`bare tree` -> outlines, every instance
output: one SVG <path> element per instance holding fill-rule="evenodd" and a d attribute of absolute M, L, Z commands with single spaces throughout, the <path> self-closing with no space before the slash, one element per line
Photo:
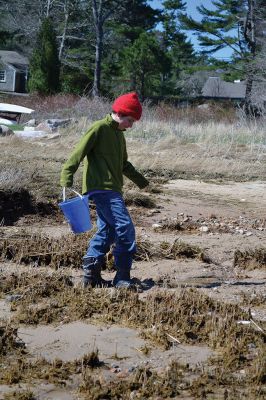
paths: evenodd
<path fill-rule="evenodd" d="M 258 83 L 265 81 L 265 70 L 266 64 L 265 60 L 266 48 L 266 24 L 265 20 L 266 14 L 264 0 L 247 0 L 247 15 L 243 22 L 243 34 L 249 48 L 250 52 L 249 56 L 247 57 L 246 68 L 246 84 L 245 109 L 248 114 L 254 107 L 262 106 L 263 100 L 263 90 L 259 90 L 260 86 Z M 260 88 L 264 87 L 264 85 Z"/>
<path fill-rule="evenodd" d="M 57 30 L 58 34 L 57 37 L 59 41 L 59 59 L 62 60 L 63 59 L 66 41 L 76 40 L 74 41 L 85 41 L 85 39 L 82 35 L 82 29 L 90 24 L 90 21 L 86 20 L 87 16 L 84 15 L 86 8 L 81 0 L 56 0 L 55 5 L 57 12 L 55 16 L 54 14 L 54 19 L 58 20 L 58 26 Z M 79 17 L 79 21 L 77 21 L 77 17 L 73 22 L 73 15 L 79 13 L 84 13 L 82 18 Z M 75 32 L 75 34 L 72 33 Z"/>
<path fill-rule="evenodd" d="M 35 41 L 37 33 L 40 27 L 42 19 L 51 15 L 56 0 L 22 0 L 18 2 L 11 0 L 0 1 L 0 12 L 5 15 L 6 23 L 10 32 L 13 32 L 14 38 L 16 41 L 20 41 L 22 38 L 24 43 L 27 43 L 27 48 L 31 48 Z"/>
<path fill-rule="evenodd" d="M 94 78 L 92 91 L 92 95 L 95 97 L 100 95 L 101 69 L 102 58 L 105 32 L 104 28 L 106 23 L 115 13 L 117 14 L 122 11 L 124 6 L 123 2 L 119 1 L 107 0 L 91 0 L 91 4 L 93 16 L 95 31 L 96 40 L 95 47 L 95 59 Z"/>

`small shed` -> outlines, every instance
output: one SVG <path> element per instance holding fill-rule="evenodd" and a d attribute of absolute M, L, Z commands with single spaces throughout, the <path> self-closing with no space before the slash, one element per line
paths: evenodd
<path fill-rule="evenodd" d="M 0 91 L 9 92 L 15 92 L 24 93 L 28 90 L 26 89 L 27 83 L 29 64 L 28 59 L 22 55 L 14 51 L 10 51 L 0 50 Z"/>
<path fill-rule="evenodd" d="M 241 101 L 245 99 L 246 85 L 245 81 L 228 82 L 224 81 L 219 77 L 209 77 L 202 89 L 202 97 L 206 98 L 219 99 L 233 100 L 237 100 Z"/>

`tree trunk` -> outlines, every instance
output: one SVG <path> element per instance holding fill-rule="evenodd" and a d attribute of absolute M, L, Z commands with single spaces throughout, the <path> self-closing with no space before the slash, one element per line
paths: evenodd
<path fill-rule="evenodd" d="M 249 72 L 246 79 L 246 84 L 245 101 L 244 106 L 245 114 L 247 115 L 251 115 L 252 113 L 252 97 L 251 99 L 252 93 L 253 81 L 253 77 L 252 73 Z"/>
<path fill-rule="evenodd" d="M 97 97 L 100 95 L 100 91 L 101 71 L 102 51 L 103 49 L 103 31 L 102 26 L 98 26 L 96 30 L 96 45 L 95 58 L 94 79 L 93 85 L 92 92 L 93 97 Z"/>
<path fill-rule="evenodd" d="M 134 73 L 132 73 L 130 79 L 130 91 L 135 91 L 136 89 L 136 74 Z"/>
<path fill-rule="evenodd" d="M 52 6 L 53 0 L 47 0 L 46 7 L 46 17 L 49 17 L 51 8 Z"/>
<path fill-rule="evenodd" d="M 63 53 L 65 43 L 66 33 L 68 25 L 68 20 L 69 16 L 68 12 L 65 12 L 65 14 L 64 27 L 62 36 L 59 50 L 59 60 L 61 61 Z"/>
<path fill-rule="evenodd" d="M 245 102 L 244 106 L 245 112 L 248 115 L 252 114 L 252 91 L 254 76 L 253 66 L 252 65 L 255 58 L 256 52 L 256 36 L 255 27 L 256 23 L 255 10 L 255 0 L 248 0 L 248 10 L 247 15 L 244 32 L 244 37 L 248 44 L 251 53 L 250 60 L 247 61 L 247 78 L 245 98 Z"/>
<path fill-rule="evenodd" d="M 145 74 L 143 71 L 141 74 L 141 80 L 140 95 L 140 100 L 142 101 L 144 100 L 145 90 Z"/>

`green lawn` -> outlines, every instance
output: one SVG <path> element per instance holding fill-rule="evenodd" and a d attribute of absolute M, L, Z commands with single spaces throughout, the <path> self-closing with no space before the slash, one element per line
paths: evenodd
<path fill-rule="evenodd" d="M 6 126 L 13 131 L 17 131 L 24 130 L 24 125 L 18 124 L 7 125 L 7 124 L 2 123 L 0 124 Z"/>

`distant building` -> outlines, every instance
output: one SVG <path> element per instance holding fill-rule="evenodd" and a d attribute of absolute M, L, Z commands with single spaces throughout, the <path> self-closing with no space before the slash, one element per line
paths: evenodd
<path fill-rule="evenodd" d="M 246 87 L 246 83 L 243 81 L 236 81 L 233 83 L 224 81 L 219 77 L 209 77 L 205 83 L 202 90 L 202 97 L 206 98 L 219 99 L 238 100 L 240 101 L 245 99 Z"/>
<path fill-rule="evenodd" d="M 27 91 L 26 86 L 28 75 L 29 62 L 27 58 L 14 51 L 10 51 L 0 50 L 0 91 L 25 93 Z"/>

